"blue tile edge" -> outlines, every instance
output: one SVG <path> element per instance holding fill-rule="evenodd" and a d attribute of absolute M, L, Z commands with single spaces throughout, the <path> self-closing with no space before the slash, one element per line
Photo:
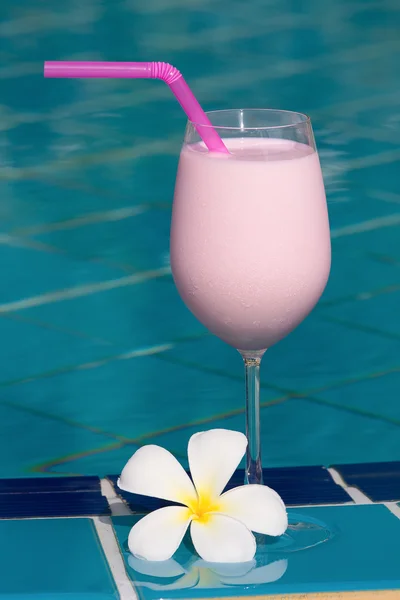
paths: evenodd
<path fill-rule="evenodd" d="M 400 500 L 400 461 L 395 461 L 391 462 L 350 464 L 334 465 L 333 467 L 341 476 L 347 485 L 355 487 L 375 502 L 391 502 Z"/>
<path fill-rule="evenodd" d="M 400 461 L 392 461 L 391 462 L 359 463 L 332 465 L 332 467 L 339 472 L 343 478 L 350 477 L 353 479 L 358 478 L 369 478 L 394 476 L 400 478 Z"/>
<path fill-rule="evenodd" d="M 0 494 L 21 493 L 34 493 L 57 492 L 70 492 L 81 491 L 100 492 L 101 488 L 100 482 L 100 478 L 96 476 L 62 476 L 60 477 L 21 478 L 15 479 L 0 479 Z"/>
<path fill-rule="evenodd" d="M 100 478 L 96 476 L 87 476 L 65 477 L 55 477 L 16 479 L 0 479 L 0 519 L 63 516 L 110 516 L 111 510 L 107 498 L 102 495 Z M 264 469 L 264 481 L 281 495 L 287 506 L 337 505 L 352 503 L 352 499 L 343 488 L 335 483 L 327 469 L 321 466 L 301 466 Z M 173 503 L 153 498 L 127 493 L 117 487 L 117 475 L 106 476 L 120 499 L 125 502 L 134 513 L 148 512 L 165 506 L 169 506 Z M 400 486 L 400 463 L 377 463 L 373 467 L 383 473 L 395 469 L 399 471 L 399 488 Z M 227 489 L 242 485 L 244 480 L 244 469 L 238 469 L 228 484 Z M 360 467 L 362 472 L 368 472 L 366 465 L 345 465 L 349 472 Z M 341 473 L 341 466 L 334 467 Z"/>
<path fill-rule="evenodd" d="M 263 470 L 264 482 L 277 491 L 282 497 L 287 506 L 296 506 L 353 503 L 352 499 L 345 490 L 334 482 L 328 470 L 320 466 L 311 467 L 289 467 Z M 156 509 L 173 505 L 174 503 L 154 498 L 129 493 L 119 489 L 117 485 L 118 475 L 111 475 L 107 476 L 116 493 L 129 507 L 135 513 L 149 512 Z M 230 489 L 243 484 L 244 480 L 244 469 L 238 469 L 229 482 L 226 489 Z"/>
<path fill-rule="evenodd" d="M 95 516 L 108 516 L 112 514 L 107 498 L 102 495 L 100 479 L 96 477 L 87 477 L 34 478 L 20 479 L 6 479 L 0 480 L 0 519 L 30 518 L 41 517 Z"/>

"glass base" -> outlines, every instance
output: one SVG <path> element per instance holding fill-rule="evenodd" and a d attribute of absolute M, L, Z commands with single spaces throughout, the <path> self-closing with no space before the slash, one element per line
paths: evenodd
<path fill-rule="evenodd" d="M 305 550 L 327 542 L 337 535 L 337 531 L 331 526 L 310 516 L 299 513 L 290 512 L 289 517 L 289 524 L 286 533 L 278 538 L 273 538 L 266 536 L 257 536 L 257 542 L 268 550 L 268 554 L 278 554 L 285 555 L 296 552 Z"/>

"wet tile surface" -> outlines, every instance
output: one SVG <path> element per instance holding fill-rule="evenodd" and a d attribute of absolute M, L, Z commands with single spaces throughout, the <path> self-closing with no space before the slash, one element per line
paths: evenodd
<path fill-rule="evenodd" d="M 278 594 L 286 595 L 295 593 L 338 592 L 357 590 L 371 590 L 396 589 L 400 587 L 397 550 L 397 532 L 400 528 L 400 522 L 384 506 L 361 506 L 304 508 L 289 510 L 289 529 L 286 535 L 278 540 L 266 538 L 259 544 L 255 562 L 232 569 L 229 565 L 207 564 L 196 557 L 188 542 L 182 546 L 168 563 L 148 563 L 144 566 L 142 561 L 133 558 L 127 549 L 127 539 L 130 529 L 135 522 L 136 517 L 115 517 L 113 521 L 128 572 L 141 598 L 154 600 L 160 598 L 186 598 L 189 592 L 191 598 L 233 597 Z M 382 555 L 382 543 L 386 548 L 385 559 Z"/>
<path fill-rule="evenodd" d="M 130 578 L 140 599 L 186 598 L 231 597 L 279 594 L 380 590 L 400 588 L 397 548 L 399 519 L 383 505 L 353 505 L 344 489 L 334 483 L 329 471 L 319 466 L 273 469 L 265 469 L 265 481 L 279 491 L 288 503 L 293 503 L 297 508 L 289 508 L 289 528 L 282 538 L 259 537 L 257 553 L 253 562 L 237 565 L 208 564 L 198 558 L 188 536 L 170 561 L 157 563 L 138 560 L 128 553 L 127 538 L 130 529 L 140 516 L 108 517 L 110 508 L 115 514 L 126 514 L 128 504 L 134 510 L 152 510 L 162 506 L 159 501 L 123 493 L 124 505 L 111 493 L 110 482 L 115 486 L 117 477 L 109 477 L 107 485 L 96 477 L 29 478 L 0 480 L 0 535 L 8 542 L 1 548 L 2 584 L 0 595 L 8 600 L 36 597 L 61 600 L 65 598 L 103 600 L 122 597 L 131 600 L 136 597 L 126 578 Z M 357 465 L 335 465 L 348 485 L 357 485 L 363 492 L 373 483 L 375 490 L 396 490 L 400 462 Z M 20 577 L 21 549 L 29 555 L 29 565 L 24 567 L 24 577 Z M 243 472 L 238 470 L 228 485 L 232 487 L 242 484 Z M 311 500 L 332 505 L 312 507 L 298 506 Z M 68 515 L 68 519 L 62 518 L 45 519 L 45 515 Z M 4 515 L 4 508 L 12 508 L 14 514 Z M 91 512 L 95 520 L 81 518 Z M 31 513 L 23 512 L 28 505 L 35 510 Z M 111 499 L 101 496 L 101 489 Z M 120 547 L 116 544 L 112 524 Z"/>
<path fill-rule="evenodd" d="M 5 600 L 10 600 L 34 597 L 46 599 L 63 600 L 68 597 L 78 600 L 115 600 L 119 597 L 93 524 L 89 519 L 42 519 L 40 520 L 0 521 L 0 534 L 2 539 L 7 541 L 6 545 L 2 544 L 1 557 L 1 597 Z M 23 568 L 24 577 L 20 576 Z"/>

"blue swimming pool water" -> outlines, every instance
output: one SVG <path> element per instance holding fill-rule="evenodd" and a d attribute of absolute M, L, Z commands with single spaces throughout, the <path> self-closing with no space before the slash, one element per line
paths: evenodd
<path fill-rule="evenodd" d="M 1 378 L 0 403 L 0 477 L 40 474 L 101 474 L 118 472 L 131 453 L 142 443 L 162 443 L 184 461 L 190 433 L 215 426 L 243 429 L 244 398 L 240 356 L 208 334 L 183 306 L 168 272 L 168 234 L 176 164 L 185 123 L 184 115 L 162 82 L 43 80 L 43 60 L 166 60 L 179 67 L 206 109 L 252 106 L 284 108 L 307 112 L 312 117 L 326 182 L 332 231 L 333 267 L 329 285 L 315 312 L 291 335 L 266 354 L 263 365 L 262 410 L 264 461 L 268 466 L 322 464 L 400 459 L 400 186 L 399 182 L 400 94 L 400 7 L 396 1 L 292 0 L 138 0 L 69 2 L 52 4 L 4 1 L 0 8 L 0 218 L 0 261 L 3 279 L 0 291 Z"/>

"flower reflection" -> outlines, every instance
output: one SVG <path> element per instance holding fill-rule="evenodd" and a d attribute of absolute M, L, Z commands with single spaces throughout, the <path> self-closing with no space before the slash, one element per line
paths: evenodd
<path fill-rule="evenodd" d="M 248 587 L 275 582 L 285 574 L 289 561 L 285 558 L 268 561 L 266 552 L 259 548 L 256 559 L 249 562 L 232 564 L 210 563 L 200 559 L 195 554 L 189 554 L 189 558 L 181 556 L 178 560 L 171 559 L 163 562 L 154 562 L 139 560 L 132 555 L 128 555 L 128 563 L 135 573 L 133 579 L 136 586 L 142 586 L 154 590 L 214 589 L 242 586 Z"/>

